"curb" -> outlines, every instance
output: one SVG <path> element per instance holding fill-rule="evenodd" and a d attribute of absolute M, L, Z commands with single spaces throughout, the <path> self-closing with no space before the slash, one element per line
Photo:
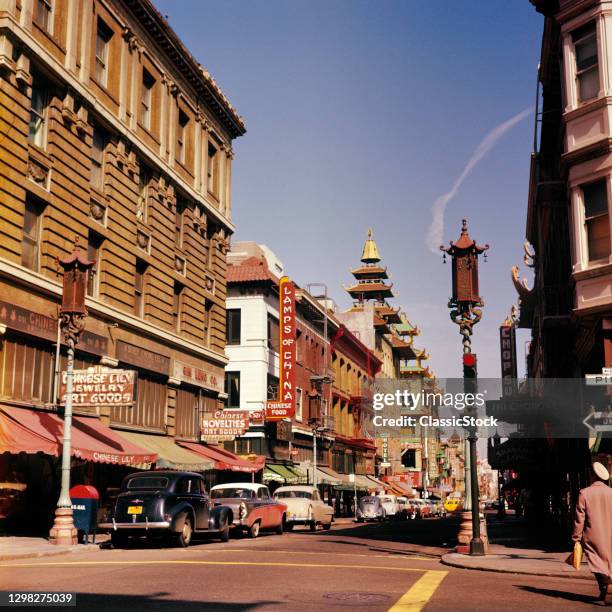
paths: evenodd
<path fill-rule="evenodd" d="M 551 577 L 587 580 L 593 580 L 592 576 L 581 571 L 574 573 L 567 572 L 543 571 L 531 571 L 516 569 L 511 569 L 500 567 L 493 567 L 485 565 L 468 565 L 456 560 L 445 558 L 450 555 L 443 555 L 440 560 L 442 564 L 453 567 L 470 570 L 485 571 L 499 573 Z"/>
<path fill-rule="evenodd" d="M 99 549 L 99 544 L 91 545 L 75 545 L 74 547 L 63 549 L 55 549 L 28 552 L 7 554 L 0 554 L 0 561 L 15 560 L 34 558 L 38 558 L 54 556 L 65 554 L 78 554 L 86 552 L 92 552 Z"/>

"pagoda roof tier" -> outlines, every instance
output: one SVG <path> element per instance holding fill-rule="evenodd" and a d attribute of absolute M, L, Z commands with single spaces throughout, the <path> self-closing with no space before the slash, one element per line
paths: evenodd
<path fill-rule="evenodd" d="M 395 324 L 394 329 L 399 335 L 406 336 L 406 335 L 411 336 L 416 336 L 420 335 L 421 331 L 418 327 L 413 326 L 408 320 L 396 325 Z"/>
<path fill-rule="evenodd" d="M 388 325 L 386 320 L 378 315 L 374 314 L 374 318 L 373 325 L 377 332 L 387 334 L 391 333 L 391 330 Z"/>
<path fill-rule="evenodd" d="M 365 265 L 355 269 L 352 269 L 351 272 L 356 279 L 388 279 L 387 269 L 377 265 Z"/>
<path fill-rule="evenodd" d="M 415 359 L 416 356 L 411 345 L 396 336 L 392 335 L 391 338 L 391 343 L 393 352 L 397 354 L 400 358 L 407 359 Z"/>
<path fill-rule="evenodd" d="M 399 315 L 399 308 L 395 309 L 391 307 L 386 304 L 382 304 L 375 307 L 376 313 L 378 316 L 382 317 L 390 324 L 401 323 L 401 319 Z"/>
<path fill-rule="evenodd" d="M 382 282 L 360 282 L 349 287 L 345 287 L 345 290 L 354 298 L 361 296 L 367 296 L 367 299 L 378 299 L 379 301 L 385 298 L 393 297 L 392 288 L 392 284 L 388 285 Z"/>

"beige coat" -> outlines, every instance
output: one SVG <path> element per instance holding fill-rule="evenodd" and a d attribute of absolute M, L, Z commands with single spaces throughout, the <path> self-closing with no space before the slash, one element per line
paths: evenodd
<path fill-rule="evenodd" d="M 577 541 L 582 541 L 585 554 L 589 568 L 593 573 L 599 573 L 612 578 L 612 489 L 605 483 L 599 481 L 580 491 L 577 505 L 572 540 Z"/>

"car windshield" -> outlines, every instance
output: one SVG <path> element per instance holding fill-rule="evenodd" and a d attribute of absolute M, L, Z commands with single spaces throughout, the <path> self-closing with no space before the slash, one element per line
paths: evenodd
<path fill-rule="evenodd" d="M 381 500 L 382 503 L 393 503 L 393 498 L 387 497 L 382 497 Z"/>
<path fill-rule="evenodd" d="M 244 488 L 221 488 L 219 489 L 213 489 L 211 492 L 211 496 L 214 500 L 214 498 L 232 498 L 251 499 L 255 497 L 254 491 Z"/>
<path fill-rule="evenodd" d="M 378 505 L 380 503 L 380 499 L 376 497 L 368 496 L 366 496 L 360 499 L 361 503 Z"/>
<path fill-rule="evenodd" d="M 311 492 L 305 491 L 296 491 L 290 490 L 292 491 L 279 491 L 275 493 L 275 497 L 279 499 L 297 498 L 306 499 L 312 499 L 312 495 Z"/>
<path fill-rule="evenodd" d="M 130 479 L 127 484 L 127 489 L 150 489 L 155 490 L 166 489 L 168 485 L 168 478 L 157 476 L 138 476 Z"/>

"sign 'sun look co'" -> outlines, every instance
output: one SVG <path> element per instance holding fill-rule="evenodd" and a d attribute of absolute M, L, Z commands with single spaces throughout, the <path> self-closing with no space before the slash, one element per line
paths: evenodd
<path fill-rule="evenodd" d="M 265 418 L 269 421 L 280 420 L 293 417 L 295 413 L 296 391 L 296 318 L 295 285 L 285 276 L 280 279 L 279 290 L 279 315 L 280 319 L 279 332 L 279 380 L 278 399 L 274 401 L 268 401 L 266 405 Z"/>

